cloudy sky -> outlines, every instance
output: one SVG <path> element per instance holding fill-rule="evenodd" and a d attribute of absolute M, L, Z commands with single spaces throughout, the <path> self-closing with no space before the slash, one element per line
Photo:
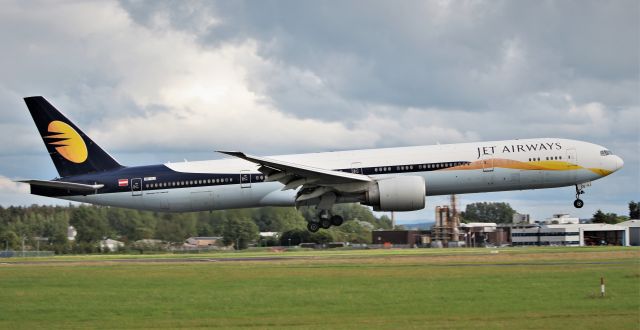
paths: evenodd
<path fill-rule="evenodd" d="M 0 205 L 57 204 L 58 200 L 29 196 L 27 187 L 11 181 L 26 178 L 50 179 L 57 175 L 21 97 L 42 94 L 65 113 L 123 164 L 132 165 L 218 158 L 214 149 L 237 149 L 260 155 L 519 138 L 554 137 L 578 139 L 605 145 L 625 160 L 625 168 L 608 178 L 595 182 L 584 197 L 586 205 L 581 211 L 573 209 L 573 187 L 547 190 L 461 195 L 461 205 L 478 201 L 507 201 L 517 210 L 541 219 L 559 211 L 589 218 L 597 209 L 626 215 L 628 200 L 640 200 L 640 2 L 632 1 L 245 1 L 201 2 L 175 1 L 59 1 L 2 1 L 0 13 L 0 126 Z M 447 201 L 445 197 L 427 199 L 427 210 L 397 215 L 402 223 L 433 219 L 433 206 Z"/>

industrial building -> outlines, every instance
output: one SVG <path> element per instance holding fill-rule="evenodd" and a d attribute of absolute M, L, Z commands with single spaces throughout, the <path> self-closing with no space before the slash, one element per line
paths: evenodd
<path fill-rule="evenodd" d="M 425 247 L 430 243 L 431 231 L 407 230 L 376 230 L 372 232 L 372 244 L 390 247 Z"/>
<path fill-rule="evenodd" d="M 459 247 L 465 245 L 464 241 L 460 239 L 460 219 L 457 210 L 457 202 L 456 195 L 451 195 L 451 203 L 447 206 L 436 206 L 435 211 L 435 223 L 432 228 L 431 233 L 431 243 L 432 247 Z"/>
<path fill-rule="evenodd" d="M 543 220 L 532 220 L 528 214 L 514 214 L 512 224 L 500 224 L 484 222 L 470 223 L 460 223 L 460 218 L 457 211 L 457 200 L 455 195 L 451 195 L 450 205 L 436 206 L 435 211 L 435 222 L 430 231 L 405 230 L 379 231 L 372 231 L 372 243 L 376 245 L 422 247 L 479 247 L 522 246 L 532 245 L 539 246 L 592 246 L 597 245 L 640 246 L 640 220 L 630 220 L 619 224 L 581 223 L 579 218 L 562 213 Z"/>
<path fill-rule="evenodd" d="M 495 246 L 502 246 L 510 244 L 510 227 L 499 225 L 495 223 L 479 223 L 464 223 L 460 225 L 460 232 L 464 239 L 465 244 L 463 245 L 470 247 Z"/>

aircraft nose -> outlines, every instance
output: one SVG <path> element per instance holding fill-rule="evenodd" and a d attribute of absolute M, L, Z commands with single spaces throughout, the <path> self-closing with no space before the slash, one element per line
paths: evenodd
<path fill-rule="evenodd" d="M 621 157 L 617 156 L 615 156 L 616 158 L 616 169 L 615 169 L 616 171 L 622 168 L 624 164 L 624 162 Z"/>

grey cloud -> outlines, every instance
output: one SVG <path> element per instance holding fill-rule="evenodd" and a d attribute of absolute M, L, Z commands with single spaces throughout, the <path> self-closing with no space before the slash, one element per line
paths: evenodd
<path fill-rule="evenodd" d="M 154 12 L 167 12 L 175 27 L 195 31 L 188 23 L 194 16 L 193 7 L 212 13 L 220 20 L 197 37 L 205 45 L 215 45 L 227 40 L 255 39 L 259 41 L 260 55 L 274 62 L 279 72 L 256 70 L 253 74 L 255 88 L 268 94 L 280 110 L 302 117 L 354 119 L 366 112 L 369 104 L 384 104 L 405 107 L 464 109 L 476 111 L 499 110 L 495 107 L 510 107 L 509 103 L 532 92 L 562 90 L 571 93 L 578 103 L 612 101 L 603 85 L 613 86 L 616 94 L 624 94 L 623 105 L 637 104 L 638 66 L 638 2 L 632 1 L 603 3 L 598 1 L 526 2 L 471 2 L 404 1 L 400 3 L 384 1 L 323 2 L 319 3 L 288 1 L 189 3 L 171 1 L 151 4 L 124 2 L 135 19 L 144 24 L 151 24 Z M 321 87 L 298 82 L 296 72 L 307 71 L 322 82 Z M 519 63 L 509 63 L 510 45 L 522 56 Z"/>

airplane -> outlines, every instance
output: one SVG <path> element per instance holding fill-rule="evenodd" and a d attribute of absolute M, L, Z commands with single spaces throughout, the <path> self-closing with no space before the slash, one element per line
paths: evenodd
<path fill-rule="evenodd" d="M 183 212 L 274 206 L 313 206 L 319 215 L 308 222 L 307 229 L 312 232 L 342 225 L 343 218 L 330 212 L 336 203 L 361 203 L 379 211 L 412 211 L 425 208 L 426 196 L 535 189 L 576 186 L 575 208 L 581 208 L 585 203 L 579 198 L 590 182 L 607 176 L 623 167 L 623 160 L 604 147 L 587 142 L 557 138 L 543 138 L 344 151 L 268 156 L 256 156 L 237 151 L 217 151 L 230 157 L 224 159 L 129 167 L 120 164 L 42 96 L 23 98 L 60 176 L 51 180 L 22 180 L 18 182 L 28 183 L 32 194 L 92 204 L 156 211 Z"/>

